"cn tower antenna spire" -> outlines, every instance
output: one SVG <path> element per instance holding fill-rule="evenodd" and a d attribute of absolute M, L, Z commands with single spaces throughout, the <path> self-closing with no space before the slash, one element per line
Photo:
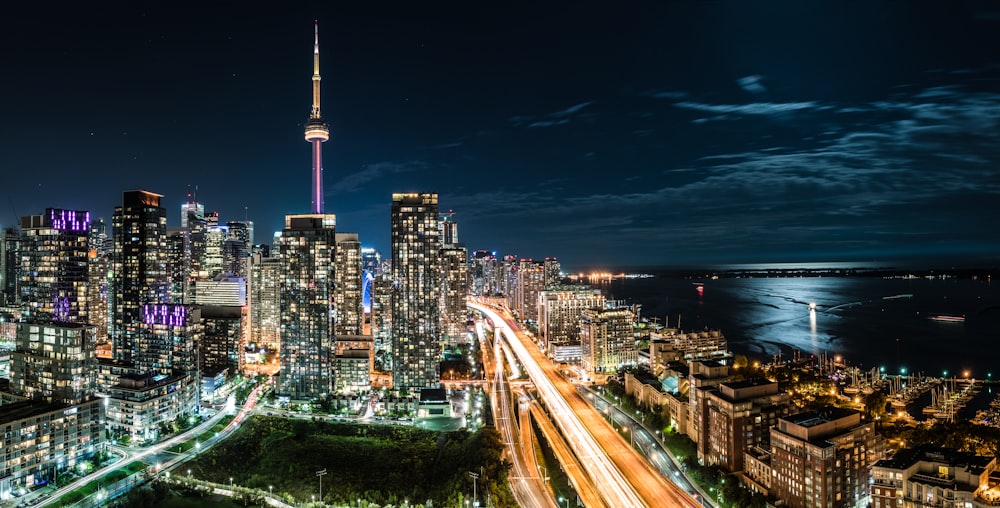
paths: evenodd
<path fill-rule="evenodd" d="M 318 19 L 314 23 L 314 46 L 313 55 L 314 71 L 312 77 L 312 105 L 310 117 L 305 126 L 305 140 L 312 145 L 312 179 L 311 214 L 324 214 L 323 180 L 322 175 L 322 143 L 329 139 L 329 128 L 322 116 L 320 108 L 320 86 L 321 80 L 319 62 Z"/>

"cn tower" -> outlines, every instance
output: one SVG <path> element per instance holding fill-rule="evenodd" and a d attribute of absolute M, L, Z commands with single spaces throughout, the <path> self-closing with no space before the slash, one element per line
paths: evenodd
<path fill-rule="evenodd" d="M 322 143 L 329 139 L 329 128 L 322 117 L 320 109 L 320 84 L 321 80 L 319 64 L 318 21 L 314 22 L 314 70 L 312 78 L 312 105 L 310 117 L 305 126 L 304 133 L 305 141 L 312 143 L 312 179 L 311 214 L 324 214 L 324 207 L 322 170 Z"/>

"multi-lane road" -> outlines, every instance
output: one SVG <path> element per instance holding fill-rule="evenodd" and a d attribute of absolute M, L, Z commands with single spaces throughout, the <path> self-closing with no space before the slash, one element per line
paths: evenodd
<path fill-rule="evenodd" d="M 553 423 L 558 427 L 603 498 L 604 505 L 616 507 L 645 507 L 674 506 L 696 508 L 701 506 L 682 489 L 667 480 L 621 438 L 596 410 L 587 403 L 572 385 L 559 375 L 556 367 L 535 347 L 526 347 L 524 337 L 511 317 L 504 310 L 469 301 L 468 306 L 483 313 L 504 336 L 514 354 L 534 384 L 540 399 L 547 409 Z"/>
<path fill-rule="evenodd" d="M 558 508 L 547 493 L 542 479 L 537 473 L 532 456 L 524 453 L 516 420 L 517 413 L 512 403 L 510 388 L 503 366 L 503 357 L 500 340 L 488 341 L 481 324 L 477 329 L 482 351 L 492 351 L 492 355 L 483 354 L 484 367 L 489 384 L 491 404 L 494 412 L 495 425 L 507 450 L 513 468 L 508 475 L 514 496 L 520 507 L 541 508 Z"/>

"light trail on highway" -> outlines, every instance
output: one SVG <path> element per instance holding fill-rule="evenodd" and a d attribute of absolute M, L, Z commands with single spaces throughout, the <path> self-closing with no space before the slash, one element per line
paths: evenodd
<path fill-rule="evenodd" d="M 565 399 L 534 359 L 505 319 L 489 307 L 470 301 L 467 305 L 485 314 L 503 334 L 507 342 L 534 383 L 541 399 L 544 401 L 553 419 L 562 431 L 592 480 L 598 487 L 608 506 L 621 507 L 631 507 L 654 506 L 643 501 L 593 437 L 587 430 Z"/>

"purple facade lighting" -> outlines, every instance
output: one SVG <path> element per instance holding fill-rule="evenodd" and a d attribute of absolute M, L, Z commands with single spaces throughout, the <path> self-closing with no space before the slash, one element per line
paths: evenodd
<path fill-rule="evenodd" d="M 187 306 L 176 304 L 145 304 L 142 309 L 143 317 L 143 323 L 150 325 L 183 326 L 187 326 Z"/>
<path fill-rule="evenodd" d="M 83 211 L 56 209 L 48 209 L 48 217 L 52 228 L 63 231 L 88 232 L 90 227 L 90 215 L 88 211 Z"/>

